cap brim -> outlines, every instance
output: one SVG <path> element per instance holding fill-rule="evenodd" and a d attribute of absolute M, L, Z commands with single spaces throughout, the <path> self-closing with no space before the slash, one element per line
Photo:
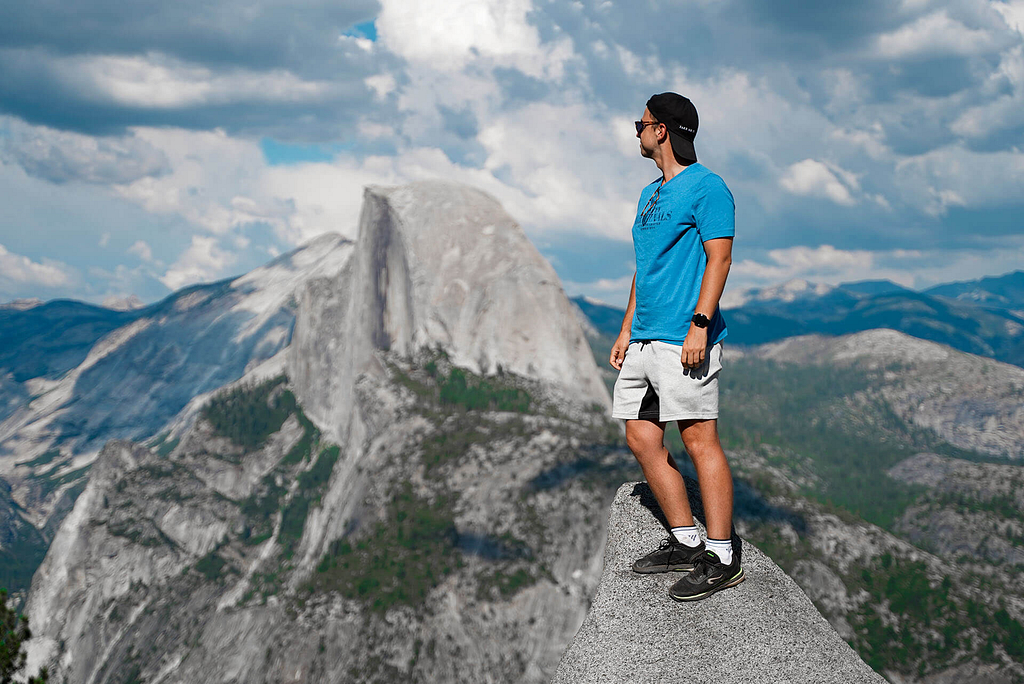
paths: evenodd
<path fill-rule="evenodd" d="M 689 140 L 669 129 L 669 135 L 674 153 L 679 157 L 687 161 L 696 162 L 697 158 L 693 142 Z"/>

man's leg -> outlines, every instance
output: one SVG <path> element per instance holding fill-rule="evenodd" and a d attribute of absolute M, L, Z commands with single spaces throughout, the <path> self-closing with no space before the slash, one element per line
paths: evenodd
<path fill-rule="evenodd" d="M 678 421 L 683 443 L 696 469 L 705 512 L 708 538 L 720 540 L 731 538 L 732 528 L 733 487 L 732 475 L 718 436 L 716 419 L 708 420 L 682 420 Z"/>
<path fill-rule="evenodd" d="M 703 561 L 698 561 L 693 571 L 686 575 L 669 589 L 670 598 L 680 601 L 693 601 L 703 599 L 720 590 L 735 586 L 746 578 L 731 543 L 733 490 L 731 473 L 717 435 L 717 420 L 678 421 L 684 444 L 696 468 L 705 511 L 708 535 L 706 544 L 707 552 Z"/>
<path fill-rule="evenodd" d="M 665 423 L 643 420 L 626 420 L 626 437 L 627 443 L 643 470 L 644 475 L 671 527 L 689 527 L 694 525 L 683 479 L 674 460 L 664 445 L 664 437 Z M 731 514 L 731 487 L 729 497 Z"/>

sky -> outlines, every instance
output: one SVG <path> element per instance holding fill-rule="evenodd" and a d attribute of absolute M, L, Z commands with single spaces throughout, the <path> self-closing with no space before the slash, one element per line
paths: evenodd
<path fill-rule="evenodd" d="M 187 285 L 241 274 L 327 231 L 355 237 L 363 186 L 440 178 L 471 184 L 494 195 L 556 268 L 567 292 L 624 305 L 634 267 L 630 229 L 641 187 L 660 176 L 652 161 L 640 157 L 633 124 L 654 92 L 677 91 L 693 100 L 701 119 L 695 144 L 700 162 L 723 177 L 737 200 L 737 230 L 726 296 L 799 278 L 822 284 L 884 278 L 915 288 L 1024 268 L 1024 0 L 867 0 L 843 3 L 773 0 L 614 1 L 486 0 L 133 0 L 56 0 L 0 3 L 0 299 L 69 297 L 99 303 L 135 295 L 149 303 Z"/>

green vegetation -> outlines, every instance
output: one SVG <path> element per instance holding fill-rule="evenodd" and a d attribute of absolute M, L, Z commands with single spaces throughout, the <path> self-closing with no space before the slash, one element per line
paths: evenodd
<path fill-rule="evenodd" d="M 396 493 L 383 521 L 378 522 L 365 537 L 352 541 L 346 539 L 335 542 L 319 564 L 309 586 L 310 591 L 337 591 L 347 597 L 362 600 L 375 612 L 384 612 L 396 605 L 421 606 L 428 593 L 463 562 L 456 550 L 457 535 L 453 518 L 451 498 L 441 497 L 432 502 L 416 496 L 406 482 Z"/>
<path fill-rule="evenodd" d="M 218 553 L 219 546 L 199 560 L 195 565 L 195 570 L 204 576 L 207 580 L 212 581 L 218 580 L 224 573 L 225 569 L 232 570 L 232 566 Z"/>
<path fill-rule="evenodd" d="M 177 446 L 180 442 L 179 437 L 162 442 L 157 448 L 157 455 L 165 459 Z"/>
<path fill-rule="evenodd" d="M 272 517 L 279 508 L 280 501 L 286 492 L 285 488 L 277 484 L 275 474 L 271 473 L 264 477 L 259 486 L 241 505 L 241 512 L 247 522 L 242 534 L 242 541 L 248 545 L 257 545 L 272 537 Z"/>
<path fill-rule="evenodd" d="M 451 365 L 442 351 L 437 353 L 423 364 L 423 372 L 411 374 L 403 371 L 394 365 L 390 366 L 393 378 L 420 398 L 448 413 L 452 410 L 463 411 L 501 411 L 525 413 L 530 411 L 534 403 L 530 393 L 517 385 L 513 377 L 500 372 L 494 377 L 481 376 Z"/>
<path fill-rule="evenodd" d="M 28 620 L 25 616 L 17 613 L 7 607 L 7 590 L 0 587 L 0 684 L 11 684 L 14 680 L 14 676 L 21 673 L 25 665 L 26 654 L 22 647 L 31 637 Z M 38 676 L 28 677 L 27 684 L 45 684 L 48 680 L 48 672 L 44 669 Z"/>
<path fill-rule="evenodd" d="M 478 600 L 489 600 L 499 596 L 503 601 L 509 599 L 521 590 L 533 585 L 538 581 L 538 576 L 528 568 L 521 567 L 513 570 L 499 569 L 492 572 L 485 572 L 477 574 L 477 590 L 476 594 Z"/>
<path fill-rule="evenodd" d="M 295 414 L 303 430 L 303 434 L 300 439 L 285 456 L 281 461 L 280 466 L 290 466 L 299 464 L 309 459 L 312 452 L 314 442 L 318 441 L 320 436 L 319 430 L 315 426 L 304 413 L 301 408 L 296 405 Z"/>
<path fill-rule="evenodd" d="M 319 504 L 340 454 L 340 447 L 331 446 L 322 450 L 312 468 L 299 474 L 297 488 L 288 504 L 282 512 L 282 520 L 278 540 L 286 559 L 291 559 L 297 545 L 301 540 L 309 510 Z"/>
<path fill-rule="evenodd" d="M 850 399 L 877 382 L 879 371 L 823 366 L 805 367 L 756 359 L 739 359 L 721 379 L 720 435 L 726 449 L 750 449 L 766 457 L 769 463 L 791 470 L 794 464 L 805 460 L 821 484 L 806 488 L 803 494 L 824 504 L 845 510 L 888 529 L 921 490 L 894 480 L 885 471 L 915 452 L 939 446 L 924 433 L 911 429 L 882 404 Z"/>
<path fill-rule="evenodd" d="M 91 468 L 91 463 L 81 468 L 69 471 L 61 475 L 57 475 L 52 471 L 47 473 L 30 475 L 28 479 L 38 483 L 40 490 L 40 496 L 45 497 L 67 484 L 76 482 L 84 478 Z"/>
<path fill-rule="evenodd" d="M 51 449 L 38 457 L 29 461 L 15 464 L 18 466 L 35 467 L 48 464 L 60 455 L 59 449 Z"/>
<path fill-rule="evenodd" d="M 33 575 L 45 557 L 48 544 L 37 529 L 29 523 L 21 521 L 17 506 L 9 497 L 4 488 L 0 488 L 0 509 L 6 509 L 5 514 L 10 515 L 13 533 L 9 539 L 0 549 L 0 587 L 7 587 L 16 592 L 29 589 Z"/>
<path fill-rule="evenodd" d="M 499 411 L 527 412 L 530 408 L 531 396 L 523 390 L 505 385 L 500 381 L 473 375 L 459 368 L 453 367 L 447 376 L 439 377 L 439 399 L 442 406 L 460 407 L 470 411 L 488 410 Z"/>
<path fill-rule="evenodd" d="M 168 440 L 169 433 L 165 432 L 157 436 L 149 445 L 149 449 L 155 449 L 158 456 L 165 458 L 175 449 L 180 442 L 178 438 Z"/>
<path fill-rule="evenodd" d="M 992 612 L 970 599 L 965 599 L 954 592 L 952 579 L 947 576 L 936 582 L 929 580 L 924 562 L 904 560 L 884 553 L 871 568 L 862 568 L 847 578 L 847 583 L 853 591 L 864 589 L 871 597 L 850 620 L 856 634 L 854 644 L 866 662 L 877 671 L 888 670 L 916 676 L 950 667 L 967 653 L 984 661 L 998 662 L 994 647 L 1000 647 L 1012 658 L 1019 660 L 1024 656 L 1024 626 L 1003 609 Z M 879 607 L 888 605 L 888 613 Z"/>
<path fill-rule="evenodd" d="M 297 411 L 297 403 L 293 394 L 288 390 L 274 391 L 287 380 L 284 375 L 278 377 L 258 384 L 242 385 L 215 397 L 203 408 L 202 417 L 210 423 L 216 434 L 227 438 L 247 451 L 253 451 L 263 446 L 270 435 L 279 430 L 289 415 Z"/>

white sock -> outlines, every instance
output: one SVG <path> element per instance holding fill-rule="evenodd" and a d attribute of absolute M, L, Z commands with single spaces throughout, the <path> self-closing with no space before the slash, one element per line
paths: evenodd
<path fill-rule="evenodd" d="M 676 540 L 678 542 L 692 548 L 697 546 L 702 543 L 696 526 L 685 526 L 683 527 L 674 527 L 670 529 L 671 533 Z"/>
<path fill-rule="evenodd" d="M 706 542 L 707 549 L 714 552 L 719 558 L 721 562 L 727 565 L 732 564 L 733 552 L 731 539 L 719 540 L 708 538 Z"/>

